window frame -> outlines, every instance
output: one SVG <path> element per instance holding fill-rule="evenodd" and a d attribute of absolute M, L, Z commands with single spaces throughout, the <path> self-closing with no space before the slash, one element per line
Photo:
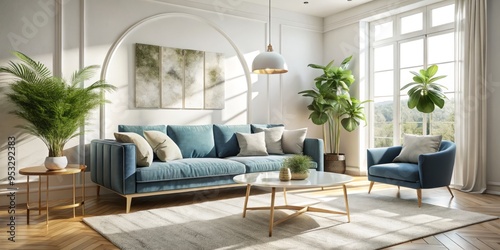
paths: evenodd
<path fill-rule="evenodd" d="M 432 27 L 432 10 L 456 3 L 451 0 L 445 1 L 414 9 L 387 17 L 378 19 L 371 21 L 368 25 L 370 37 L 368 42 L 369 52 L 368 89 L 369 99 L 373 100 L 376 98 L 387 98 L 392 96 L 374 96 L 375 91 L 374 82 L 375 73 L 384 71 L 374 71 L 374 53 L 375 49 L 393 44 L 393 74 L 394 79 L 393 92 L 393 102 L 392 106 L 393 110 L 393 118 L 392 122 L 393 132 L 392 145 L 401 145 L 402 130 L 401 111 L 401 98 L 407 95 L 405 93 L 401 93 L 400 88 L 405 85 L 401 83 L 400 66 L 400 44 L 412 40 L 423 39 L 423 67 L 428 67 L 428 38 L 434 36 L 451 32 L 455 33 L 455 22 Z M 422 30 L 401 34 L 401 19 L 405 17 L 413 15 L 421 12 L 423 13 Z M 390 21 L 393 21 L 393 36 L 382 40 L 374 41 L 374 26 L 385 23 Z M 368 117 L 368 123 L 369 127 L 368 132 L 368 143 L 369 147 L 375 147 L 375 102 L 370 105 Z M 422 119 L 424 132 L 427 128 L 426 116 Z M 451 92 L 445 91 L 446 94 L 457 94 L 456 88 Z M 456 63 L 456 55 L 453 61 Z"/>

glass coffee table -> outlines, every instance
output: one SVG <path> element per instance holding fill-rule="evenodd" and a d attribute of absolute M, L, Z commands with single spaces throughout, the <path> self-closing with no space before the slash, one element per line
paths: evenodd
<path fill-rule="evenodd" d="M 350 218 L 347 193 L 345 184 L 353 180 L 352 176 L 327 172 L 322 172 L 314 170 L 310 170 L 309 177 L 303 180 L 279 181 L 279 171 L 273 172 L 266 172 L 243 174 L 235 176 L 233 179 L 236 183 L 247 184 L 245 200 L 243 211 L 243 218 L 245 218 L 247 210 L 270 210 L 269 229 L 269 237 L 272 236 L 273 227 L 281 223 L 297 216 L 305 212 L 315 212 L 347 215 L 347 222 L 350 222 Z M 310 206 L 300 206 L 288 205 L 286 197 L 286 188 L 307 188 L 341 186 L 343 187 L 343 191 L 346 211 L 337 211 L 319 208 L 315 208 Z M 271 199 L 271 203 L 269 207 L 247 207 L 251 186 L 268 187 L 272 188 Z M 282 209 L 295 210 L 296 212 L 274 222 L 274 209 Z M 275 206 L 275 198 L 276 188 L 283 188 L 284 193 L 285 205 L 283 206 Z"/>

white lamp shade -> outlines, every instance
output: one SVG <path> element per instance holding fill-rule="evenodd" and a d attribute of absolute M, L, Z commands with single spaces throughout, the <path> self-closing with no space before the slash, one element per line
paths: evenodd
<path fill-rule="evenodd" d="M 288 68 L 284 59 L 280 54 L 272 51 L 267 51 L 261 53 L 254 58 L 252 65 L 252 72 L 259 74 L 280 74 L 288 72 Z"/>

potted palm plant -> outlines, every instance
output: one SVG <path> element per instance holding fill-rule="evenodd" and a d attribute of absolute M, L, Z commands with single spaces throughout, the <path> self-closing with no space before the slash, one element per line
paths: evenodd
<path fill-rule="evenodd" d="M 325 153 L 325 171 L 345 173 L 345 156 L 340 153 L 340 133 L 342 128 L 349 132 L 353 131 L 359 126 L 361 121 L 366 121 L 362 105 L 369 101 L 360 101 L 355 98 L 350 96 L 349 90 L 355 79 L 348 67 L 352 57 L 351 55 L 343 60 L 339 66 L 334 66 L 333 60 L 325 66 L 314 64 L 309 64 L 308 67 L 322 70 L 323 74 L 315 78 L 315 89 L 301 91 L 299 94 L 308 97 L 314 98 L 308 108 L 311 112 L 309 117 L 315 125 L 323 125 L 324 131 L 324 139 L 329 146 L 329 153 Z"/>
<path fill-rule="evenodd" d="M 410 109 L 417 108 L 418 111 L 429 116 L 427 120 L 428 125 L 430 124 L 430 114 L 434 111 L 436 106 L 442 109 L 444 106 L 447 98 L 443 91 L 446 87 L 437 83 L 437 81 L 446 77 L 446 75 L 439 76 L 435 76 L 438 70 L 438 65 L 431 65 L 426 69 L 422 69 L 418 72 L 410 71 L 414 75 L 413 82 L 407 84 L 400 89 L 403 90 L 410 87 L 407 93 L 409 98 L 407 104 Z M 430 125 L 427 127 L 426 134 L 429 134 Z"/>
<path fill-rule="evenodd" d="M 283 163 L 283 168 L 287 168 L 290 169 L 291 175 L 291 179 L 296 180 L 306 179 L 309 175 L 309 169 L 311 168 L 312 160 L 309 156 L 305 155 L 294 155 L 290 157 L 285 159 Z"/>
<path fill-rule="evenodd" d="M 8 99 L 14 104 L 15 108 L 11 113 L 26 121 L 26 123 L 18 126 L 26 132 L 40 138 L 46 145 L 48 149 L 48 156 L 45 161 L 45 166 L 51 170 L 57 170 L 65 168 L 67 164 L 67 159 L 63 154 L 64 145 L 71 139 L 81 134 L 79 130 L 86 122 L 86 118 L 93 109 L 106 102 L 102 94 L 102 90 L 114 90 L 114 86 L 107 84 L 102 80 L 97 81 L 87 87 L 79 87 L 83 82 L 91 78 L 98 66 L 89 66 L 75 72 L 69 83 L 59 77 L 53 76 L 50 70 L 43 64 L 34 60 L 22 53 L 17 51 L 12 53 L 21 61 L 21 63 L 10 61 L 8 66 L 0 67 L 0 72 L 13 77 L 10 86 L 10 90 L 7 94 Z"/>

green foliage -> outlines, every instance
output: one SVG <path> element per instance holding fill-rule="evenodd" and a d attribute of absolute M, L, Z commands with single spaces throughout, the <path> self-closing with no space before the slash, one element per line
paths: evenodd
<path fill-rule="evenodd" d="M 435 82 L 447 76 L 440 76 L 434 77 L 438 70 L 438 65 L 432 65 L 425 69 L 421 69 L 418 73 L 413 71 L 411 73 L 414 75 L 413 80 L 414 82 L 409 83 L 400 89 L 402 90 L 408 88 L 410 88 L 407 93 L 409 97 L 408 104 L 407 102 L 409 108 L 412 109 L 416 107 L 419 112 L 426 113 L 432 113 L 437 105 L 441 110 L 445 103 L 446 97 L 442 90 L 447 88 L 442 85 L 438 84 Z"/>
<path fill-rule="evenodd" d="M 76 132 L 85 124 L 85 120 L 91 110 L 106 102 L 99 90 L 115 90 L 114 86 L 107 84 L 101 80 L 95 82 L 89 86 L 84 88 L 79 87 L 81 83 L 91 78 L 98 66 L 89 66 L 77 71 L 73 75 L 69 84 L 62 78 L 52 76 L 50 70 L 43 64 L 34 60 L 20 52 L 13 53 L 22 63 L 18 63 L 10 61 L 7 67 L 0 67 L 0 73 L 4 73 L 14 77 L 10 86 L 12 90 L 6 95 L 16 108 L 11 113 L 25 120 L 27 124 L 18 126 L 27 132 L 40 138 L 47 146 L 49 150 L 49 157 L 63 156 L 64 143 L 81 134 Z"/>
<path fill-rule="evenodd" d="M 309 156 L 305 155 L 293 155 L 293 156 L 286 158 L 283 163 L 283 167 L 288 168 L 289 168 L 292 173 L 307 173 L 310 168 L 312 163 L 312 159 Z"/>
<path fill-rule="evenodd" d="M 354 83 L 355 79 L 348 67 L 352 57 L 351 55 L 343 60 L 339 66 L 334 66 L 333 60 L 325 66 L 314 64 L 307 65 L 312 68 L 319 69 L 323 71 L 322 75 L 314 79 L 316 88 L 299 92 L 304 96 L 314 98 L 308 108 L 311 112 L 309 117 L 315 125 L 321 125 L 328 124 L 330 148 L 330 152 L 339 153 L 340 143 L 340 128 L 343 127 L 346 131 L 351 132 L 359 126 L 361 121 L 366 121 L 362 105 L 368 101 L 361 102 L 355 98 L 351 97 L 349 92 L 350 86 Z"/>
<path fill-rule="evenodd" d="M 375 118 L 374 131 L 375 147 L 385 147 L 394 145 L 393 140 L 393 102 L 390 101 L 375 103 L 374 112 Z M 431 120 L 429 125 L 431 134 L 441 134 L 445 140 L 454 141 L 454 121 L 455 117 L 454 104 L 454 99 L 450 99 L 449 105 L 444 106 L 443 109 L 435 110 L 432 114 Z M 414 134 L 424 134 L 423 127 L 423 117 L 421 113 L 414 109 L 413 110 L 406 107 L 406 100 L 401 100 L 400 106 L 401 104 L 400 122 L 397 123 L 400 124 L 401 136 L 405 133 Z"/>

